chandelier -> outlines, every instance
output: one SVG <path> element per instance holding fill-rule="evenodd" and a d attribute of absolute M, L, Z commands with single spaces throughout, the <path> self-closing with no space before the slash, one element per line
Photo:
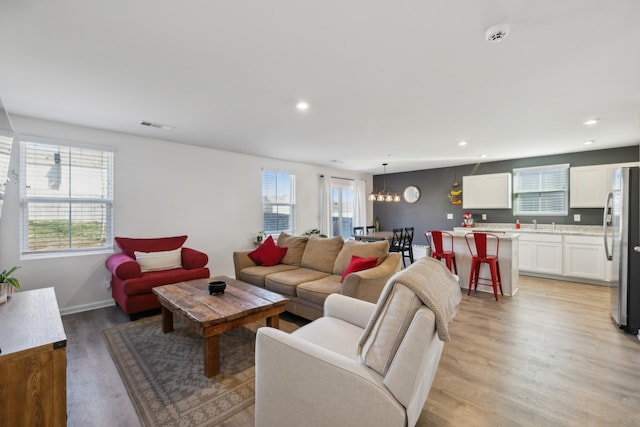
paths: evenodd
<path fill-rule="evenodd" d="M 401 199 L 399 194 L 391 190 L 386 188 L 386 167 L 389 163 L 383 163 L 384 172 L 383 173 L 383 189 L 377 193 L 374 191 L 370 194 L 368 198 L 370 201 L 389 202 L 400 202 Z"/>

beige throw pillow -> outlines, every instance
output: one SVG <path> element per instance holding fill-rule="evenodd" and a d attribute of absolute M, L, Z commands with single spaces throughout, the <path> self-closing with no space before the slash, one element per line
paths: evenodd
<path fill-rule="evenodd" d="M 341 236 L 330 238 L 325 238 L 317 236 L 312 236 L 307 243 L 301 262 L 301 267 L 307 268 L 332 274 L 335 261 L 338 254 L 343 247 L 344 241 Z"/>
<path fill-rule="evenodd" d="M 342 275 L 349 264 L 353 255 L 363 258 L 371 258 L 376 257 L 378 266 L 388 255 L 389 251 L 389 244 L 386 240 L 374 242 L 363 242 L 355 240 L 348 240 L 343 246 L 335 261 L 333 269 L 333 274 Z"/>
<path fill-rule="evenodd" d="M 295 236 L 282 232 L 277 239 L 277 246 L 282 248 L 285 247 L 288 249 L 284 257 L 280 262 L 282 264 L 291 265 L 299 267 L 300 266 L 302 257 L 309 237 L 303 236 Z"/>
<path fill-rule="evenodd" d="M 182 247 L 171 251 L 147 252 L 134 251 L 134 253 L 136 260 L 139 264 L 142 272 L 167 270 L 182 267 L 181 260 L 181 255 Z"/>

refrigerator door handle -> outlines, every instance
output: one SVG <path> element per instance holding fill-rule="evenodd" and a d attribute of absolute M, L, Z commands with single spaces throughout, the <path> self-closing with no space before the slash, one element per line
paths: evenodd
<path fill-rule="evenodd" d="M 611 206 L 613 196 L 613 192 L 609 192 L 606 197 L 605 202 L 603 217 L 603 232 L 605 253 L 607 260 L 611 261 L 613 259 L 613 255 L 610 251 L 608 240 L 608 232 L 607 232 L 609 225 L 609 221 L 607 221 L 608 217 L 609 209 Z"/>

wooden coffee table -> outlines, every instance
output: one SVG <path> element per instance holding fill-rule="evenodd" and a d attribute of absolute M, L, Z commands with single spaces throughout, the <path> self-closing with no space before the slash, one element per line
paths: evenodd
<path fill-rule="evenodd" d="M 173 320 L 174 314 L 181 318 L 204 338 L 204 367 L 205 375 L 209 377 L 217 375 L 220 369 L 219 358 L 219 335 L 224 332 L 266 318 L 266 325 L 279 329 L 279 314 L 283 312 L 288 299 L 278 294 L 256 286 L 224 276 L 219 276 L 208 279 L 200 279 L 162 286 L 154 287 L 153 292 L 158 296 L 162 306 L 162 331 L 166 333 L 173 331 Z M 224 280 L 227 284 L 224 294 L 209 295 L 208 288 L 208 283 L 214 280 Z"/>

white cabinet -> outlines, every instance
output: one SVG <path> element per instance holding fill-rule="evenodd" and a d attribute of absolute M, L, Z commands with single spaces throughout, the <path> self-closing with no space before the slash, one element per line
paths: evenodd
<path fill-rule="evenodd" d="M 519 240 L 519 269 L 523 272 L 529 272 L 553 275 L 562 275 L 563 271 L 563 254 L 562 235 L 558 234 L 551 234 L 521 233 Z"/>
<path fill-rule="evenodd" d="M 619 167 L 630 166 L 638 166 L 637 162 L 632 162 L 628 163 L 624 163 L 584 166 L 570 168 L 570 208 L 603 208 L 606 195 L 611 187 L 611 178 L 613 170 Z"/>
<path fill-rule="evenodd" d="M 605 255 L 603 238 L 599 236 L 589 236 L 567 235 L 564 238 L 564 275 L 572 277 L 589 279 L 601 281 L 606 281 L 610 280 L 610 274 L 609 263 L 605 260 Z"/>
<path fill-rule="evenodd" d="M 510 209 L 512 206 L 511 177 L 511 173 L 500 173 L 496 174 L 491 174 L 467 176 L 463 176 L 463 208 L 468 209 Z"/>

